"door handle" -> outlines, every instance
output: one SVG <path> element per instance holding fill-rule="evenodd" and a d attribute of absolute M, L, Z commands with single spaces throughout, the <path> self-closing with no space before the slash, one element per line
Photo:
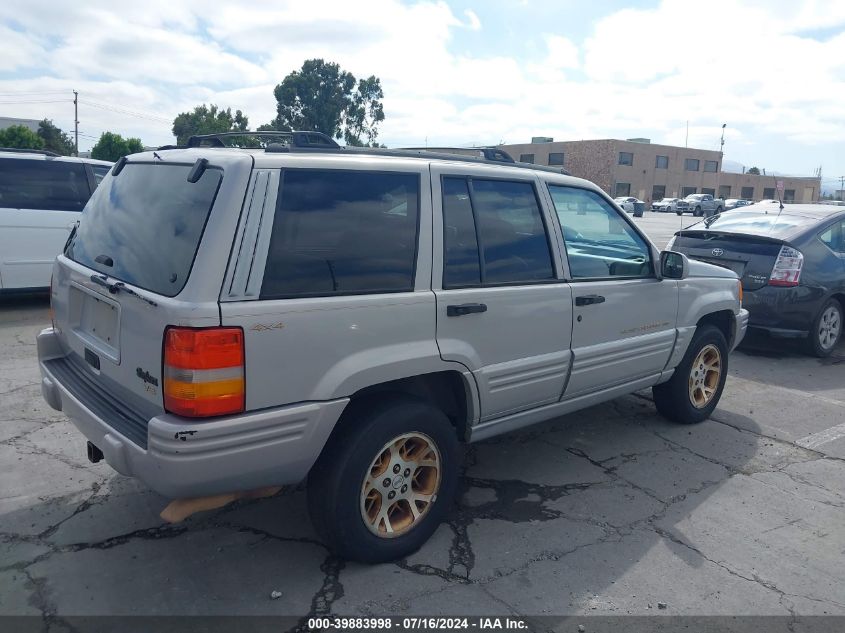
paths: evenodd
<path fill-rule="evenodd" d="M 454 305 L 447 305 L 447 317 L 466 315 L 472 313 L 482 313 L 487 311 L 487 305 L 479 303 L 466 303 L 468 304 Z"/>
<path fill-rule="evenodd" d="M 602 303 L 605 302 L 605 297 L 600 295 L 583 295 L 575 298 L 575 306 L 583 306 Z"/>

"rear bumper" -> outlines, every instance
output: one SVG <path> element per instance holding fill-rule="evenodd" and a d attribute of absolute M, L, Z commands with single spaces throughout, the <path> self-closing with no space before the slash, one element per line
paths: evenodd
<path fill-rule="evenodd" d="M 775 337 L 786 338 L 798 338 L 806 336 L 825 299 L 825 293 L 822 289 L 805 286 L 786 288 L 765 286 L 755 290 L 744 292 L 743 305 L 750 313 L 749 327 L 755 330 L 764 331 Z"/>
<path fill-rule="evenodd" d="M 83 435 L 103 452 L 106 462 L 121 474 L 138 478 L 155 491 L 169 498 L 196 497 L 263 487 L 298 483 L 305 477 L 318 456 L 348 401 L 344 399 L 325 402 L 310 402 L 236 415 L 197 421 L 163 413 L 149 420 L 147 428 L 147 448 L 143 447 L 120 433 L 102 417 L 97 415 L 75 394 L 51 372 L 46 362 L 63 355 L 53 328 L 47 328 L 37 336 L 42 395 L 51 408 L 64 412 Z"/>

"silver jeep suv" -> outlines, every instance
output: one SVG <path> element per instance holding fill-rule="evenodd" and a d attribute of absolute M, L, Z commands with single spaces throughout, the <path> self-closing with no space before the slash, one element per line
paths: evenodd
<path fill-rule="evenodd" d="M 320 133 L 275 134 L 251 149 L 223 147 L 224 135 L 192 138 L 187 146 L 134 155 L 117 163 L 86 206 L 81 223 L 54 264 L 51 292 L 54 325 L 37 335 L 43 395 L 51 407 L 65 412 L 88 440 L 89 456 L 173 499 L 197 499 L 307 481 L 310 512 L 317 531 L 340 556 L 365 561 L 383 561 L 407 555 L 425 542 L 448 512 L 456 490 L 463 442 L 475 442 L 651 386 L 658 411 L 680 424 L 706 420 L 719 400 L 727 375 L 729 353 L 745 334 L 748 313 L 741 308 L 741 288 L 734 272 L 657 249 L 598 186 L 550 169 L 516 163 L 501 151 L 483 150 L 481 157 L 420 151 L 340 148 Z"/>

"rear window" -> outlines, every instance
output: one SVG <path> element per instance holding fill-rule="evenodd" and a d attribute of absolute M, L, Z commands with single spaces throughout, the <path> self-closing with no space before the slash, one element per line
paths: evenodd
<path fill-rule="evenodd" d="M 0 207 L 33 210 L 82 211 L 91 194 L 84 166 L 80 163 L 68 161 L 39 159 L 35 160 L 0 158 Z"/>
<path fill-rule="evenodd" d="M 418 225 L 420 178 L 418 174 L 387 172 L 293 169 L 283 173 L 261 291 L 261 299 L 413 291 Z"/>
<path fill-rule="evenodd" d="M 792 234 L 804 227 L 812 224 L 813 220 L 800 216 L 778 215 L 776 207 L 774 211 L 768 214 L 752 212 L 740 212 L 718 215 L 704 222 L 691 227 L 692 230 L 707 229 L 714 231 L 722 231 L 772 237 L 780 239 Z"/>
<path fill-rule="evenodd" d="M 66 247 L 65 255 L 77 262 L 113 277 L 159 294 L 171 297 L 179 293 L 187 281 L 200 241 L 204 227 L 222 179 L 222 171 L 208 168 L 196 183 L 186 181 L 191 165 L 128 163 L 117 177 L 105 180 L 97 189 L 86 208 L 78 229 Z"/>

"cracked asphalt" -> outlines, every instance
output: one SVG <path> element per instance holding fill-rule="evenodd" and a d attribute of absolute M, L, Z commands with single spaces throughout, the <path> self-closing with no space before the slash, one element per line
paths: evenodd
<path fill-rule="evenodd" d="M 647 391 L 468 447 L 460 498 L 449 518 L 419 552 L 393 564 L 366 566 L 340 561 L 329 554 L 310 526 L 302 490 L 288 489 L 269 499 L 238 502 L 170 527 L 157 517 L 167 501 L 105 465 L 87 463 L 83 436 L 41 400 L 33 340 L 37 331 L 49 322 L 46 298 L 0 301 L 0 591 L 0 615 L 36 615 L 48 625 L 76 615 L 310 614 L 647 615 L 667 614 L 682 615 L 845 615 L 845 438 L 818 434 L 845 421 L 845 348 L 827 361 L 806 357 L 789 346 L 760 339 L 732 356 L 727 390 L 711 421 L 689 427 L 673 425 L 658 416 Z"/>

